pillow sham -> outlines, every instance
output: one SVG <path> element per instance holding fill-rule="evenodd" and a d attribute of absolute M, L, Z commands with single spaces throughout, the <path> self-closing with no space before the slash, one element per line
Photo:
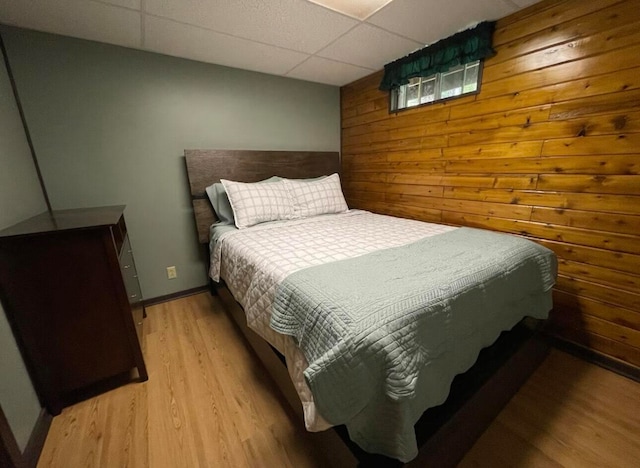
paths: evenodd
<path fill-rule="evenodd" d="M 271 221 L 293 219 L 295 215 L 293 202 L 288 189 L 283 181 L 268 183 L 248 183 L 236 182 L 222 179 L 221 182 L 227 193 L 233 212 L 236 228 L 241 229 L 261 223 Z"/>
<path fill-rule="evenodd" d="M 217 217 L 219 221 L 218 224 L 223 224 L 234 225 L 234 217 L 232 208 L 227 194 L 222 183 L 215 183 L 205 188 L 205 190 L 211 203 Z M 273 176 L 269 178 L 256 183 L 270 183 L 280 181 L 283 179 L 277 176 Z"/>
<path fill-rule="evenodd" d="M 346 212 L 348 208 L 343 194 L 341 188 L 339 175 L 336 173 L 315 181 L 299 181 L 288 179 L 282 180 L 289 190 L 293 199 L 295 217 L 307 217 L 325 214 Z"/>

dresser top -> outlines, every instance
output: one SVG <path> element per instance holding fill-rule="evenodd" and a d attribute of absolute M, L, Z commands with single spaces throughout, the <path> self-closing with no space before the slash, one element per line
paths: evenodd
<path fill-rule="evenodd" d="M 46 212 L 33 217 L 0 231 L 0 238 L 59 231 L 107 226 L 118 224 L 126 205 L 118 205 L 111 206 L 63 210 L 57 210 L 50 213 Z"/>

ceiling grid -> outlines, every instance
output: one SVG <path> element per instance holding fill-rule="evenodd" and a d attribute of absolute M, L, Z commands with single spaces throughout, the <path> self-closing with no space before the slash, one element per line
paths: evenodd
<path fill-rule="evenodd" d="M 387 63 L 481 21 L 501 18 L 538 0 L 214 0 L 30 0 L 26 1 L 0 0 L 0 23 L 117 45 L 232 67 L 339 86 L 344 85 L 380 69 Z"/>

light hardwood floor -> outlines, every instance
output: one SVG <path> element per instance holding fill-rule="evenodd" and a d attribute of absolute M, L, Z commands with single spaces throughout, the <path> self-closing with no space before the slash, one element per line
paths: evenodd
<path fill-rule="evenodd" d="M 203 293 L 149 308 L 144 327 L 144 352 L 149 375 L 149 382 L 130 384 L 68 408 L 54 419 L 38 467 L 81 467 L 354 467 L 356 462 L 333 433 L 309 434 L 296 418 L 215 298 Z M 640 459 L 640 385 L 627 379 L 558 351 L 553 352 L 498 417 L 463 460 L 461 467 L 637 466 Z"/>

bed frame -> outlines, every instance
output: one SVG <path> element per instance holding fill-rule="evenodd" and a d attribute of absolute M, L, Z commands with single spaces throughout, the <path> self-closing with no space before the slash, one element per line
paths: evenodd
<path fill-rule="evenodd" d="M 512 330 L 502 334 L 495 344 L 481 352 L 477 362 L 471 369 L 454 380 L 449 397 L 444 404 L 426 411 L 415 427 L 421 454 L 407 466 L 433 466 L 442 467 L 455 466 L 520 387 L 546 357 L 549 345 L 537 334 L 537 321 L 526 319 Z M 185 150 L 185 158 L 199 243 L 208 244 L 210 225 L 217 219 L 204 190 L 207 186 L 223 178 L 237 181 L 254 182 L 276 175 L 288 178 L 307 178 L 340 172 L 340 157 L 338 152 L 257 151 L 222 150 Z M 302 422 L 302 407 L 282 358 L 268 343 L 247 327 L 244 312 L 223 283 L 215 287 L 215 292 L 246 338 Z M 335 429 L 358 460 L 361 466 L 402 466 L 401 462 L 378 455 L 367 454 L 350 440 L 343 425 Z"/>

